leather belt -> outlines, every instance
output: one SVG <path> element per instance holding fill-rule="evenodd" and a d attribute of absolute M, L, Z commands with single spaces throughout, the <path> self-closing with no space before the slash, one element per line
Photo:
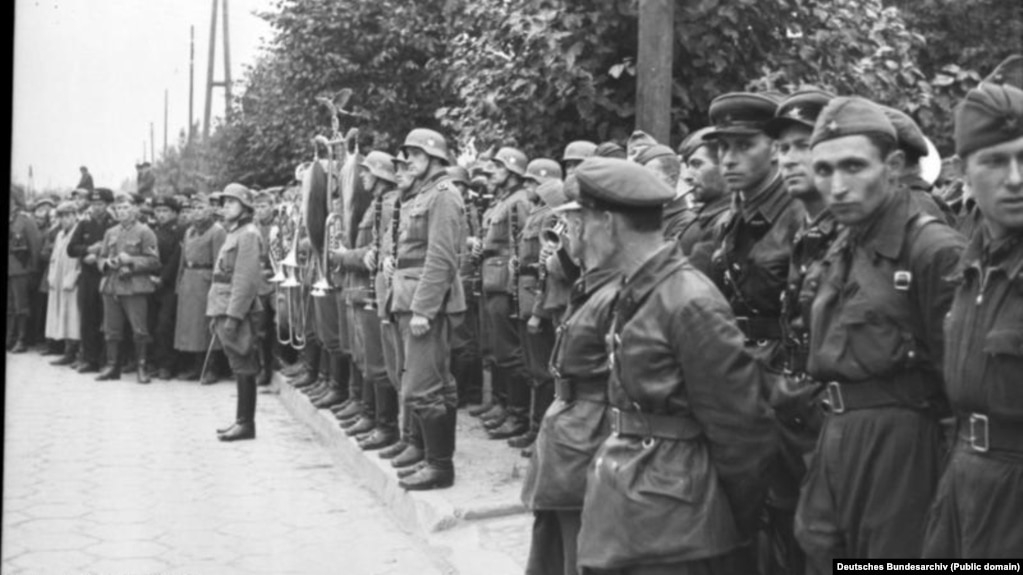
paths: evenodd
<path fill-rule="evenodd" d="M 828 411 L 839 414 L 850 411 L 886 407 L 902 407 L 919 410 L 928 407 L 929 401 L 934 394 L 921 376 L 904 376 L 887 380 L 875 380 L 851 383 L 829 382 L 825 385 L 823 400 Z"/>
<path fill-rule="evenodd" d="M 770 340 L 780 340 L 784 337 L 781 325 L 781 320 L 777 317 L 760 317 L 736 316 L 737 326 L 742 330 L 746 337 L 747 341 Z"/>
<path fill-rule="evenodd" d="M 632 411 L 623 411 L 618 408 L 611 408 L 611 433 L 616 437 L 637 437 L 648 439 L 655 437 L 672 440 L 691 440 L 702 435 L 703 431 L 699 423 L 691 417 L 682 414 L 668 415 L 661 415 Z"/>
<path fill-rule="evenodd" d="M 520 266 L 518 272 L 520 276 L 539 277 L 539 272 L 537 264 L 528 264 Z"/>
<path fill-rule="evenodd" d="M 219 272 L 215 272 L 212 279 L 213 283 L 223 283 L 230 284 L 232 279 L 232 274 Z"/>
<path fill-rule="evenodd" d="M 556 378 L 554 382 L 556 396 L 566 402 L 571 402 L 579 400 L 600 403 L 607 403 L 607 385 L 608 375 L 597 378 L 577 379 Z"/>
<path fill-rule="evenodd" d="M 412 258 L 408 259 L 399 259 L 397 263 L 397 269 L 401 269 L 420 268 L 425 265 L 425 258 Z"/>
<path fill-rule="evenodd" d="M 1015 421 L 1003 419 L 992 419 L 987 415 L 976 413 L 971 413 L 967 415 L 960 415 L 957 420 L 958 434 L 959 439 L 973 451 L 985 453 L 991 450 L 1016 452 L 1023 453 L 1023 421 Z"/>
<path fill-rule="evenodd" d="M 184 267 L 191 269 L 212 269 L 214 265 L 210 264 L 200 264 L 192 262 L 186 262 Z"/>

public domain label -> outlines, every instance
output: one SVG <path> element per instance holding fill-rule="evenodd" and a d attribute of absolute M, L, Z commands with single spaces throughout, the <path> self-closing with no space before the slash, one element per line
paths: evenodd
<path fill-rule="evenodd" d="M 985 560 L 963 561 L 931 560 L 905 560 L 895 561 L 873 560 L 833 560 L 833 567 L 835 571 L 874 571 L 884 573 L 910 571 L 935 571 L 981 573 L 999 573 L 1010 572 L 1021 573 L 1021 567 L 1023 560 L 1013 559 L 1009 560 Z"/>

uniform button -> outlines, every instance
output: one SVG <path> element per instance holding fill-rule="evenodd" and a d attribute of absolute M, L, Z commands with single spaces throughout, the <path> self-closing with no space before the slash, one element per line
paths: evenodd
<path fill-rule="evenodd" d="M 910 359 L 915 359 L 916 355 L 915 351 L 914 350 L 910 350 L 907 354 L 907 357 Z"/>

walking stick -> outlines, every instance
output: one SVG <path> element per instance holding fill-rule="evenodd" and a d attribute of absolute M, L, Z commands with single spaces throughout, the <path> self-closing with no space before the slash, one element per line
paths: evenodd
<path fill-rule="evenodd" d="M 211 340 L 206 353 L 199 379 L 200 383 L 204 382 L 204 377 L 207 370 L 214 345 L 216 342 L 218 337 L 216 332 L 213 328 L 213 322 L 210 323 Z"/>

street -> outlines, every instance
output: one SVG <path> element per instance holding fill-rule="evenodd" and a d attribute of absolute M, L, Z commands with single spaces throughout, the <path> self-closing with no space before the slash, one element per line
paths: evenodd
<path fill-rule="evenodd" d="M 437 552 L 402 530 L 374 497 L 334 463 L 310 431 L 291 418 L 274 395 L 258 395 L 256 440 L 227 444 L 216 441 L 215 430 L 234 419 L 234 382 L 202 387 L 196 382 L 154 380 L 150 386 L 138 385 L 132 373 L 115 382 L 95 382 L 95 377 L 48 365 L 54 357 L 6 354 L 2 564 L 3 575 L 69 573 L 119 574 L 340 573 L 380 575 L 453 573 Z"/>

